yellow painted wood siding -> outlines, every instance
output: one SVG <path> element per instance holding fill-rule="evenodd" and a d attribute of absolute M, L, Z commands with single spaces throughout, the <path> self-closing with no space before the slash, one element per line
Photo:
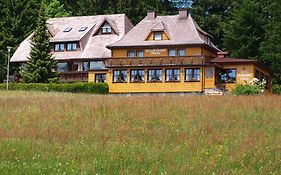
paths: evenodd
<path fill-rule="evenodd" d="M 205 80 L 204 84 L 204 88 L 208 89 L 212 89 L 215 88 L 215 68 L 213 67 L 205 67 L 204 70 L 205 68 L 204 75 Z M 212 77 L 207 77 L 207 69 L 211 69 L 212 71 Z"/>
<path fill-rule="evenodd" d="M 247 65 L 226 65 L 222 67 L 225 69 L 236 69 L 236 83 L 224 83 L 220 85 L 223 86 L 227 89 L 227 90 L 231 92 L 238 84 L 246 84 L 246 82 L 252 80 L 254 77 L 254 66 L 253 64 L 249 64 Z"/>
<path fill-rule="evenodd" d="M 129 82 L 130 78 L 130 69 L 127 69 L 128 74 L 127 77 L 128 80 L 127 83 L 113 83 L 113 69 L 110 69 L 108 73 L 107 74 L 107 80 L 109 87 L 109 92 L 112 93 L 130 93 L 151 92 L 199 92 L 203 91 L 203 76 L 202 69 L 204 68 L 200 68 L 201 80 L 200 82 L 185 82 L 185 68 L 181 68 L 181 81 L 179 82 L 165 82 L 165 74 L 163 73 L 162 76 L 162 82 L 158 83 L 153 83 L 147 82 L 147 73 L 145 73 L 145 82 L 141 83 L 133 83 Z M 162 69 L 162 73 L 163 72 L 165 72 L 165 69 Z M 145 72 L 147 72 L 147 69 L 151 69 L 147 67 Z M 153 69 L 160 69 L 158 68 L 150 68 Z"/>

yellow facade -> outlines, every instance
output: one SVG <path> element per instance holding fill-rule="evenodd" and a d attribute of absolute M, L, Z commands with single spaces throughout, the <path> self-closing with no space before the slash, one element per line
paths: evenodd
<path fill-rule="evenodd" d="M 144 57 L 160 57 L 169 56 L 169 49 L 177 49 L 175 50 L 183 49 L 185 50 L 186 56 L 196 56 L 203 55 L 207 57 L 214 58 L 216 57 L 216 53 L 210 50 L 200 47 L 171 47 L 167 48 L 142 48 L 124 49 L 116 49 L 112 50 L 112 57 L 115 58 L 123 58 L 128 56 L 128 51 L 137 51 L 141 50 L 144 51 Z"/>
<path fill-rule="evenodd" d="M 185 70 L 184 68 L 180 68 L 180 82 L 165 82 L 165 69 L 161 67 L 163 73 L 162 74 L 162 82 L 152 83 L 147 81 L 147 73 L 145 73 L 144 77 L 145 82 L 136 83 L 130 82 L 130 69 L 126 69 L 127 71 L 127 82 L 125 83 L 116 83 L 112 82 L 113 80 L 113 73 L 112 73 L 114 69 L 110 69 L 107 74 L 107 80 L 109 87 L 109 92 L 112 93 L 131 93 L 152 92 L 199 92 L 203 91 L 202 81 L 203 79 L 202 67 L 187 67 L 190 68 L 200 68 L 200 77 L 201 81 L 199 82 L 185 82 Z M 152 67 L 154 68 L 145 68 L 145 72 L 149 69 L 160 69 L 158 68 Z"/>

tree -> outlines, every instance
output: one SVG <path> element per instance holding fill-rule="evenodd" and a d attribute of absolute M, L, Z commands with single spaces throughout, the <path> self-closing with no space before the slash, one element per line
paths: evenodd
<path fill-rule="evenodd" d="M 265 31 L 265 38 L 262 42 L 260 51 L 261 51 L 263 61 L 268 65 L 271 66 L 271 67 L 275 74 L 275 83 L 277 83 L 281 84 L 281 5 L 279 1 L 280 0 L 271 0 L 273 1 L 269 2 L 266 10 L 268 14 L 267 14 L 266 18 L 268 22 L 264 27 Z"/>
<path fill-rule="evenodd" d="M 57 64 L 53 59 L 51 53 L 50 55 L 49 39 L 49 35 L 46 23 L 44 4 L 43 2 L 42 2 L 37 23 L 37 25 L 33 39 L 32 44 L 29 60 L 26 65 L 22 68 L 20 72 L 24 82 L 31 83 L 47 83 L 51 81 L 53 81 L 57 78 L 57 74 L 55 71 L 56 67 L 57 69 Z"/>
<path fill-rule="evenodd" d="M 263 5 L 257 0 L 244 0 L 236 9 L 232 11 L 230 16 L 227 21 L 224 22 L 223 28 L 224 32 L 223 45 L 226 50 L 230 52 L 232 57 L 260 59 L 261 54 L 259 50 L 260 50 L 260 46 L 262 41 L 264 40 L 264 36 L 265 32 L 263 27 L 266 23 L 263 14 Z"/>
<path fill-rule="evenodd" d="M 227 21 L 233 8 L 234 9 L 235 5 L 239 3 L 238 1 L 226 0 L 194 0 L 192 6 L 191 10 L 192 14 L 195 20 L 199 25 L 204 30 L 210 34 L 214 37 L 212 41 L 217 45 L 222 48 L 224 30 L 223 32 L 223 23 Z"/>
<path fill-rule="evenodd" d="M 47 18 L 61 17 L 65 17 L 70 16 L 70 13 L 68 12 L 64 9 L 64 5 L 62 4 L 57 0 L 51 0 L 51 2 L 46 6 L 46 10 L 45 13 Z"/>
<path fill-rule="evenodd" d="M 38 15 L 38 11 L 37 0 L 1 0 L 0 7 L 0 81 L 4 81 L 6 74 L 7 52 L 7 45 L 12 47 L 11 55 L 13 54 L 17 47 L 35 28 L 36 19 Z M 13 73 L 15 67 L 13 63 L 10 72 Z"/>

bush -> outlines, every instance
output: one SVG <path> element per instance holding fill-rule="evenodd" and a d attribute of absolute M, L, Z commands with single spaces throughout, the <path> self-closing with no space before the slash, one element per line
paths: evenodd
<path fill-rule="evenodd" d="M 32 91 L 40 91 L 59 92 L 64 92 L 79 93 L 83 93 L 102 94 L 107 94 L 109 89 L 107 84 L 105 83 L 85 83 L 79 82 L 81 83 L 52 83 L 48 84 L 38 83 L 32 83 L 28 84 L 24 83 L 10 83 L 9 85 L 9 89 L 12 90 Z M 0 90 L 5 90 L 6 88 L 6 84 L 0 84 Z"/>
<path fill-rule="evenodd" d="M 278 84 L 274 85 L 273 84 L 272 90 L 273 94 L 277 94 L 281 95 L 281 85 L 276 85 Z"/>
<path fill-rule="evenodd" d="M 233 94 L 238 95 L 256 95 L 260 94 L 260 92 L 259 88 L 255 87 L 257 86 L 250 85 L 246 84 L 248 85 L 240 85 L 236 86 L 234 90 L 232 92 Z"/>
<path fill-rule="evenodd" d="M 261 81 L 257 80 L 259 79 L 254 78 L 254 79 L 248 82 L 246 83 L 248 84 L 242 85 L 237 85 L 233 91 L 232 93 L 235 95 L 258 95 L 265 91 L 264 90 L 266 82 L 265 80 Z"/>

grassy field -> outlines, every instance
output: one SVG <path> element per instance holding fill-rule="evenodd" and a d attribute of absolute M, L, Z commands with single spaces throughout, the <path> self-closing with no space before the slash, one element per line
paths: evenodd
<path fill-rule="evenodd" d="M 158 96 L 136 97 L 100 96 L 80 94 L 28 92 L 10 92 L 0 91 L 0 174 L 152 174 L 281 174 L 281 96 L 270 96 L 236 97 L 230 96 L 216 97 L 194 96 L 172 96 L 162 97 Z"/>

